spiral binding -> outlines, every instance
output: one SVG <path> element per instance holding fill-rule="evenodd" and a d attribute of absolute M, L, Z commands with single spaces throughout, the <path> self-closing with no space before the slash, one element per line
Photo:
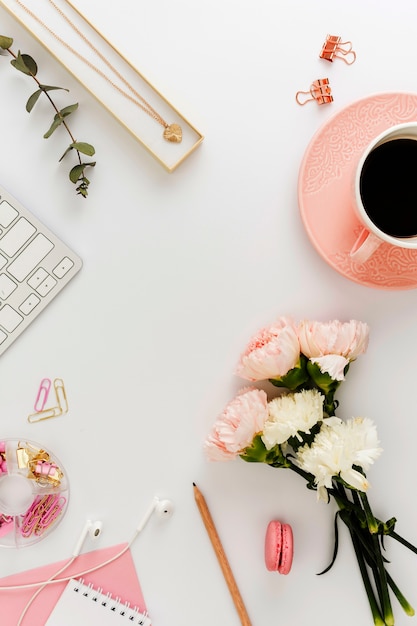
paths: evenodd
<path fill-rule="evenodd" d="M 143 614 L 137 606 L 131 607 L 129 602 L 123 603 L 119 597 L 113 598 L 111 593 L 105 593 L 102 588 L 95 589 L 91 584 L 86 585 L 82 579 L 77 581 L 73 588 L 73 591 L 85 597 L 101 606 L 118 615 L 122 618 L 126 618 L 126 623 L 133 624 L 139 626 L 151 626 L 151 621 L 146 611 Z"/>

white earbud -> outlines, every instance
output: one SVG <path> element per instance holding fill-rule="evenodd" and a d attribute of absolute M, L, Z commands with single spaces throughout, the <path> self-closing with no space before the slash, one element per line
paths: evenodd
<path fill-rule="evenodd" d="M 172 515 L 174 508 L 173 503 L 169 500 L 161 500 L 157 497 L 154 497 L 152 503 L 145 514 L 142 520 L 138 526 L 136 530 L 136 534 L 140 533 L 146 525 L 155 511 L 159 517 L 168 517 Z"/>
<path fill-rule="evenodd" d="M 75 546 L 73 551 L 72 556 L 78 556 L 87 537 L 90 536 L 94 540 L 98 538 L 101 533 L 102 529 L 102 521 L 95 521 L 87 520 L 87 521 L 77 542 Z"/>
<path fill-rule="evenodd" d="M 171 500 L 158 500 L 155 507 L 156 512 L 159 518 L 160 517 L 169 517 L 173 514 L 174 510 L 174 506 Z"/>

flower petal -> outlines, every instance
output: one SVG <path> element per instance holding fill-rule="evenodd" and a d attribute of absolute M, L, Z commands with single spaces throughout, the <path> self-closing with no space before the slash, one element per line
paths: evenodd
<path fill-rule="evenodd" d="M 322 373 L 326 373 L 330 375 L 332 379 L 339 381 L 344 380 L 344 370 L 346 366 L 350 362 L 345 357 L 338 355 L 331 354 L 333 355 L 327 355 L 320 357 L 312 357 L 310 360 L 318 365 Z"/>
<path fill-rule="evenodd" d="M 295 323 L 291 318 L 281 317 L 271 326 L 261 329 L 257 334 L 253 336 L 241 357 L 236 369 L 237 376 L 253 381 L 283 376 L 293 369 L 299 360 L 300 348 Z"/>

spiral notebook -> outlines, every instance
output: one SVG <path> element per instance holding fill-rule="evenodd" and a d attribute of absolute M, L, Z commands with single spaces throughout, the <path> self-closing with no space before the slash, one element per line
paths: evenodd
<path fill-rule="evenodd" d="M 151 621 L 148 616 L 142 613 L 136 608 L 124 603 L 118 598 L 100 589 L 96 589 L 91 585 L 73 579 L 70 580 L 48 619 L 45 626 L 77 626 L 81 624 L 96 624 L 102 626 L 130 625 L 145 626 L 151 626 Z"/>

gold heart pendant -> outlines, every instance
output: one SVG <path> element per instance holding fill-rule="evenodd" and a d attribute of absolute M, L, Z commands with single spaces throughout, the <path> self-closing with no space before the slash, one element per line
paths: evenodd
<path fill-rule="evenodd" d="M 179 124 L 174 123 L 169 125 L 165 128 L 163 135 L 164 139 L 170 142 L 179 143 L 182 141 L 182 130 Z"/>

